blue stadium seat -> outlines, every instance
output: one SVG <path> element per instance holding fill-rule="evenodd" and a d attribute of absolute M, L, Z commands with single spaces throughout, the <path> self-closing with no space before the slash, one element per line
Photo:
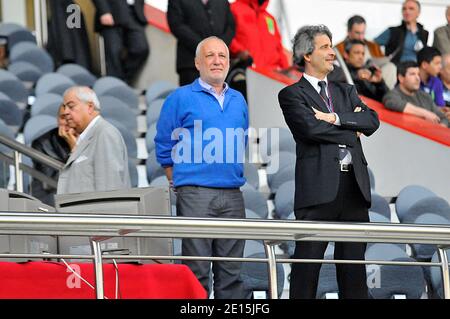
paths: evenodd
<path fill-rule="evenodd" d="M 148 106 L 146 115 L 147 127 L 150 127 L 152 124 L 157 122 L 159 118 L 160 113 L 165 100 L 163 99 L 156 99 Z"/>
<path fill-rule="evenodd" d="M 372 191 L 371 196 L 371 205 L 370 210 L 384 216 L 388 219 L 390 220 L 391 216 L 391 213 L 389 205 L 385 198 Z"/>
<path fill-rule="evenodd" d="M 257 214 L 263 218 L 267 218 L 268 216 L 268 210 L 267 201 L 263 194 L 255 190 L 248 189 L 244 189 L 242 192 L 244 200 L 245 208 L 247 208 L 253 211 Z"/>
<path fill-rule="evenodd" d="M 8 47 L 10 51 L 17 43 L 24 42 L 29 42 L 36 43 L 36 39 L 32 32 L 24 27 L 18 24 L 14 23 L 0 23 L 0 36 L 7 38 L 8 42 Z"/>
<path fill-rule="evenodd" d="M 20 61 L 12 63 L 8 66 L 8 71 L 12 73 L 18 77 L 21 81 L 36 83 L 38 80 L 43 74 L 43 73 L 38 67 L 31 63 L 24 61 Z"/>
<path fill-rule="evenodd" d="M 421 199 L 417 201 L 409 208 L 407 212 L 400 220 L 403 223 L 413 223 L 420 216 L 424 214 L 429 213 L 436 214 L 441 216 L 450 221 L 450 206 L 448 202 L 444 199 L 440 197 L 434 196 L 433 197 L 429 197 Z"/>
<path fill-rule="evenodd" d="M 34 140 L 35 139 L 55 128 L 58 126 L 56 118 L 48 115 L 38 115 L 29 119 L 25 124 L 23 133 L 24 135 L 25 144 L 31 145 Z"/>
<path fill-rule="evenodd" d="M 21 61 L 30 63 L 40 69 L 43 74 L 53 72 L 54 68 L 54 63 L 52 58 L 46 50 L 39 47 L 35 44 L 31 42 L 20 42 L 13 47 L 10 51 L 9 59 L 13 63 Z"/>
<path fill-rule="evenodd" d="M 424 198 L 436 196 L 436 194 L 427 188 L 419 185 L 410 185 L 403 188 L 399 193 L 397 199 L 395 203 L 396 213 L 400 221 L 407 215 L 410 208 L 418 201 Z"/>
<path fill-rule="evenodd" d="M 23 110 L 19 109 L 15 102 L 11 100 L 8 96 L 1 92 L 0 93 L 0 117 L 16 134 L 21 126 L 23 121 Z"/>
<path fill-rule="evenodd" d="M 37 82 L 35 92 L 37 97 L 38 97 L 46 93 L 52 93 L 57 94 L 62 96 L 68 88 L 76 86 L 76 83 L 65 75 L 57 73 L 47 73 L 40 78 Z"/>
<path fill-rule="evenodd" d="M 295 180 L 290 180 L 290 181 L 284 182 L 278 189 L 274 199 L 275 211 L 275 217 L 281 219 L 287 219 L 290 214 L 294 211 Z"/>
<path fill-rule="evenodd" d="M 135 136 L 137 135 L 137 122 L 136 115 L 132 112 L 130 112 L 130 108 L 122 101 L 113 96 L 98 96 L 100 104 L 101 110 L 101 115 L 106 119 L 111 119 L 115 120 L 120 123 L 125 127 Z"/>
<path fill-rule="evenodd" d="M 244 163 L 244 176 L 246 179 L 247 183 L 251 185 L 256 189 L 260 188 L 259 187 L 259 177 L 258 170 L 255 164 L 249 163 Z"/>
<path fill-rule="evenodd" d="M 61 95 L 53 93 L 45 93 L 36 98 L 36 99 L 31 107 L 31 116 L 41 115 L 47 115 L 57 117 L 58 111 L 63 102 L 63 98 Z"/>
<path fill-rule="evenodd" d="M 78 85 L 84 86 L 93 87 L 95 82 L 97 79 L 91 72 L 82 66 L 77 64 L 71 63 L 67 63 L 69 64 L 64 64 L 59 67 L 55 72 L 63 74 L 70 78 Z"/>
<path fill-rule="evenodd" d="M 145 97 L 146 105 L 149 106 L 154 100 L 159 99 L 165 99 L 171 92 L 177 88 L 177 86 L 169 82 L 165 81 L 156 81 L 149 86 L 146 91 Z"/>

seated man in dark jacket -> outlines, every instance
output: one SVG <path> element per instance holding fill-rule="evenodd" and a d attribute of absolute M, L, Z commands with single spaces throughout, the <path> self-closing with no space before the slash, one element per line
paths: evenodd
<path fill-rule="evenodd" d="M 33 141 L 32 146 L 35 149 L 51 157 L 64 163 L 67 161 L 71 151 L 76 145 L 76 135 L 67 125 L 64 113 L 64 105 L 61 105 L 58 112 L 58 127 L 44 134 Z M 56 193 L 56 189 L 36 179 L 33 179 L 31 192 L 33 196 L 45 203 L 54 206 L 54 194 Z M 34 168 L 51 178 L 57 181 L 59 173 L 58 171 L 37 161 L 33 161 Z"/>
<path fill-rule="evenodd" d="M 362 95 L 381 102 L 383 97 L 389 90 L 382 77 L 381 69 L 374 64 L 371 64 L 370 59 L 367 64 L 364 63 L 365 53 L 365 44 L 360 40 L 347 40 L 345 43 L 345 47 L 344 58 L 349 71 L 351 75 L 358 93 Z"/>

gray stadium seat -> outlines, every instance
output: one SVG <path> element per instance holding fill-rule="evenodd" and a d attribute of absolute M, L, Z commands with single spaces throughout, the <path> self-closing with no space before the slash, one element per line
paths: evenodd
<path fill-rule="evenodd" d="M 128 161 L 128 166 L 130 179 L 131 183 L 131 187 L 134 188 L 138 187 L 139 181 L 138 173 L 136 164 L 134 159 L 133 158 L 129 158 Z"/>
<path fill-rule="evenodd" d="M 390 209 L 389 204 L 383 197 L 372 191 L 371 196 L 371 201 L 372 201 L 371 205 L 370 210 L 384 216 L 390 220 L 391 216 L 391 212 Z"/>
<path fill-rule="evenodd" d="M 165 172 L 164 170 L 157 161 L 155 152 L 154 150 L 148 153 L 148 157 L 146 161 L 146 169 L 148 182 L 151 183 L 151 181 L 159 176 L 165 176 Z"/>
<path fill-rule="evenodd" d="M 437 248 L 436 245 L 424 244 L 412 244 L 412 254 L 415 259 L 422 261 L 430 261 Z M 426 213 L 419 216 L 415 219 L 414 224 L 440 225 L 450 225 L 450 220 L 442 216 L 432 213 Z"/>
<path fill-rule="evenodd" d="M 54 63 L 52 58 L 49 53 L 45 50 L 39 47 L 35 44 L 30 42 L 20 42 L 13 47 L 10 52 L 9 58 L 12 63 L 22 61 L 30 63 L 39 68 L 43 74 L 53 72 L 54 68 Z"/>
<path fill-rule="evenodd" d="M 38 137 L 57 127 L 57 121 L 56 117 L 54 117 L 47 115 L 38 115 L 31 118 L 26 122 L 23 133 L 24 135 L 25 144 L 29 145 Z"/>
<path fill-rule="evenodd" d="M 430 213 L 439 215 L 443 217 L 448 220 L 450 220 L 450 206 L 448 202 L 444 199 L 440 197 L 435 196 L 433 197 L 429 197 L 421 199 L 415 202 L 415 204 L 410 207 L 406 215 L 403 215 L 400 221 L 403 223 L 413 223 L 420 216 L 426 213 Z"/>
<path fill-rule="evenodd" d="M 268 272 L 267 263 L 253 262 L 243 262 L 242 264 L 241 277 L 244 284 L 245 298 L 251 298 L 253 291 L 264 291 L 269 293 L 269 289 Z M 284 284 L 284 269 L 282 265 L 278 263 L 276 267 L 277 275 L 277 287 L 278 297 L 280 297 L 282 293 Z M 265 252 L 252 255 L 248 256 L 250 258 L 266 258 Z"/>
<path fill-rule="evenodd" d="M 63 74 L 70 78 L 78 85 L 93 87 L 95 82 L 97 79 L 91 72 L 82 66 L 77 64 L 71 63 L 67 63 L 69 64 L 64 64 L 59 67 L 55 72 Z"/>
<path fill-rule="evenodd" d="M 31 31 L 18 24 L 14 23 L 0 23 L 0 36 L 8 38 L 8 47 L 10 51 L 17 43 L 24 42 L 29 42 L 36 43 L 36 40 Z"/>
<path fill-rule="evenodd" d="M 171 92 L 177 88 L 177 86 L 169 82 L 165 81 L 156 81 L 149 86 L 146 91 L 145 97 L 146 105 L 149 106 L 154 100 L 159 99 L 165 99 Z"/>
<path fill-rule="evenodd" d="M 137 121 L 135 113 L 131 112 L 129 107 L 122 101 L 113 96 L 98 96 L 101 108 L 101 115 L 106 119 L 113 119 L 120 123 L 136 136 L 137 134 Z"/>
<path fill-rule="evenodd" d="M 26 105 L 28 98 L 28 91 L 24 85 L 17 76 L 10 72 L 5 70 L 0 69 L 0 91 L 7 95 L 9 98 L 17 103 L 22 103 L 20 104 Z"/>
<path fill-rule="evenodd" d="M 369 209 L 369 218 L 370 222 L 377 223 L 390 223 L 391 221 L 387 217 L 383 215 L 378 213 L 379 212 L 371 211 Z"/>
<path fill-rule="evenodd" d="M 369 293 L 372 298 L 379 299 L 390 299 L 397 295 L 402 295 L 409 299 L 419 299 L 425 291 L 425 280 L 422 268 L 419 266 L 378 265 L 373 268 L 367 267 L 368 273 L 368 282 L 375 285 L 369 288 Z M 366 249 L 366 260 L 410 261 L 416 261 L 407 256 L 405 251 L 393 244 L 375 244 Z"/>
<path fill-rule="evenodd" d="M 291 180 L 295 179 L 295 165 L 287 165 L 289 166 L 280 167 L 278 171 L 276 173 L 267 175 L 267 179 L 268 185 L 272 193 L 277 193 L 279 187 L 284 183 Z"/>
<path fill-rule="evenodd" d="M 261 216 L 260 216 L 251 210 L 249 209 L 245 209 L 245 218 L 250 219 L 261 219 Z"/>
<path fill-rule="evenodd" d="M 57 73 L 47 73 L 40 78 L 37 82 L 35 92 L 37 97 L 38 97 L 46 93 L 54 93 L 62 96 L 67 89 L 71 87 L 76 86 L 76 83 L 65 75 Z"/>
<path fill-rule="evenodd" d="M 11 100 L 8 96 L 1 92 L 0 93 L 0 118 L 16 133 L 22 124 L 23 120 L 23 110 L 19 109 L 15 102 Z"/>
<path fill-rule="evenodd" d="M 275 139 L 276 135 L 276 128 L 274 128 L 268 131 L 267 131 L 261 136 L 259 144 L 260 144 L 260 154 L 262 159 L 265 163 L 269 161 L 268 155 L 286 151 L 287 152 L 296 153 L 296 145 L 292 135 L 289 129 L 285 128 L 278 128 L 278 139 L 273 141 L 272 140 L 272 135 Z M 265 146 L 267 148 L 267 152 L 264 152 L 261 146 Z"/>
<path fill-rule="evenodd" d="M 281 219 L 287 219 L 290 214 L 294 211 L 295 180 L 291 180 L 284 183 L 279 187 L 274 199 L 275 211 L 275 217 Z"/>
<path fill-rule="evenodd" d="M 127 148 L 127 153 L 129 158 L 132 159 L 136 159 L 137 157 L 137 144 L 135 136 L 120 122 L 119 122 L 115 119 L 105 117 L 105 119 L 117 128 L 121 134 Z"/>
<path fill-rule="evenodd" d="M 155 148 L 155 144 L 154 139 L 156 135 L 157 131 L 156 127 L 156 123 L 153 123 L 153 124 L 149 126 L 147 130 L 145 140 L 146 138 L 146 144 L 147 152 L 150 152 L 154 150 Z"/>
<path fill-rule="evenodd" d="M 94 90 L 98 96 L 112 96 L 120 100 L 132 110 L 136 115 L 139 111 L 138 107 L 139 105 L 139 99 L 137 95 L 131 87 L 121 80 L 113 77 L 107 76 L 109 77 L 102 77 L 96 81 L 93 87 Z"/>
<path fill-rule="evenodd" d="M 0 160 L 0 188 L 6 188 L 10 177 L 9 166 L 8 164 Z M 4 121 L 0 119 L 0 134 L 4 135 L 9 138 L 14 139 L 14 133 L 11 129 Z M 12 154 L 12 150 L 2 144 L 0 144 L 0 153 L 11 156 Z"/>
<path fill-rule="evenodd" d="M 23 61 L 19 61 L 17 62 L 11 63 L 8 67 L 8 71 L 9 71 L 15 75 L 22 81 L 36 83 L 38 80 L 43 74 L 43 73 L 38 67 L 33 64 L 29 62 Z"/>
<path fill-rule="evenodd" d="M 267 201 L 263 194 L 257 191 L 249 189 L 244 189 L 242 193 L 243 193 L 245 208 L 247 208 L 253 211 L 257 214 L 263 218 L 267 218 L 268 216 L 268 210 Z"/>
<path fill-rule="evenodd" d="M 45 93 L 36 98 L 36 99 L 31 107 L 31 117 L 38 115 L 43 114 L 52 116 L 57 117 L 58 111 L 60 107 L 63 102 L 63 96 L 53 93 Z"/>
<path fill-rule="evenodd" d="M 146 116 L 147 123 L 147 127 L 150 127 L 152 124 L 157 122 L 159 118 L 160 113 L 165 100 L 163 99 L 156 99 L 148 106 Z"/>
<path fill-rule="evenodd" d="M 431 279 L 431 286 L 436 296 L 442 299 L 444 298 L 443 286 L 442 281 L 442 271 L 440 267 L 430 267 Z M 432 257 L 431 261 L 434 262 L 440 262 L 437 251 L 435 252 Z M 447 249 L 446 254 L 448 259 L 450 260 L 450 251 L 448 250 Z"/>
<path fill-rule="evenodd" d="M 245 240 L 245 243 L 243 255 L 245 257 L 256 254 L 265 254 L 265 249 L 262 240 Z"/>
<path fill-rule="evenodd" d="M 251 185 L 256 189 L 260 188 L 259 187 L 259 176 L 257 166 L 251 163 L 244 163 L 244 176 L 246 179 L 247 183 Z"/>
<path fill-rule="evenodd" d="M 411 206 L 412 206 L 418 201 L 424 198 L 436 196 L 436 194 L 427 188 L 419 185 L 410 185 L 405 187 L 400 191 L 395 204 L 396 212 L 400 222 L 408 212 Z"/>

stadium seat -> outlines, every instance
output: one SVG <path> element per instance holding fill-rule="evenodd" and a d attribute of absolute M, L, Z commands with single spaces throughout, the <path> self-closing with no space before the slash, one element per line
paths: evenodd
<path fill-rule="evenodd" d="M 17 76 L 10 72 L 5 70 L 0 69 L 0 92 L 2 92 L 15 102 L 19 104 L 20 103 L 19 107 L 22 106 L 26 106 L 28 99 L 28 91 L 24 85 Z"/>
<path fill-rule="evenodd" d="M 67 63 L 69 64 L 64 64 L 59 67 L 55 72 L 65 75 L 70 78 L 78 85 L 84 86 L 93 87 L 95 82 L 97 79 L 93 74 L 82 66 L 77 64 L 71 63 Z"/>
<path fill-rule="evenodd" d="M 278 189 L 274 199 L 275 211 L 275 217 L 279 219 L 287 219 L 290 214 L 294 211 L 295 180 L 290 180 L 290 181 L 284 182 Z"/>
<path fill-rule="evenodd" d="M 7 163 L 0 160 L 0 188 L 6 188 L 10 177 L 9 166 Z M 14 139 L 14 133 L 11 129 L 4 121 L 0 119 L 0 134 L 4 135 L 9 138 Z M 12 155 L 12 150 L 9 148 L 0 143 L 0 153 L 10 156 Z"/>
<path fill-rule="evenodd" d="M 139 99 L 137 95 L 131 87 L 121 80 L 110 76 L 106 76 L 98 79 L 94 84 L 93 89 L 98 96 L 111 96 L 116 98 L 120 100 L 132 110 L 135 114 L 139 114 Z"/>
<path fill-rule="evenodd" d="M 36 98 L 36 99 L 31 107 L 31 117 L 43 114 L 52 116 L 57 117 L 58 111 L 63 102 L 63 99 L 61 95 L 53 93 L 45 93 Z"/>
<path fill-rule="evenodd" d="M 259 187 L 259 177 L 258 170 L 255 164 L 249 163 L 244 163 L 244 176 L 246 179 L 247 183 L 251 185 L 256 189 L 260 188 Z"/>
<path fill-rule="evenodd" d="M 270 160 L 270 155 L 280 152 L 290 152 L 294 154 L 296 153 L 296 144 L 291 133 L 289 129 L 285 128 L 274 128 L 268 131 L 267 131 L 261 136 L 259 144 L 260 146 L 260 154 L 263 162 L 266 163 Z M 273 138 L 278 137 L 277 140 L 272 140 L 272 135 Z M 263 151 L 265 147 L 267 151 Z"/>
<path fill-rule="evenodd" d="M 30 118 L 25 124 L 23 133 L 24 135 L 25 144 L 31 145 L 34 140 L 35 139 L 55 128 L 58 127 L 56 117 L 47 115 L 38 115 Z"/>
<path fill-rule="evenodd" d="M 148 127 L 145 138 L 146 140 L 146 144 L 147 152 L 150 152 L 154 150 L 155 148 L 155 144 L 154 139 L 156 135 L 157 131 L 155 122 Z"/>
<path fill-rule="evenodd" d="M 8 47 L 10 51 L 17 43 L 24 42 L 29 42 L 36 43 L 36 39 L 31 31 L 20 25 L 15 23 L 0 23 L 0 37 L 6 37 L 8 41 Z"/>
<path fill-rule="evenodd" d="M 241 277 L 244 284 L 245 298 L 252 298 L 252 293 L 256 291 L 264 291 L 269 294 L 269 289 L 268 272 L 267 263 L 261 262 L 243 262 L 242 264 Z M 284 284 L 284 280 L 285 278 L 283 265 L 278 263 L 276 267 L 277 275 L 277 286 L 278 298 L 282 295 Z M 265 253 L 257 253 L 246 257 L 253 258 L 266 258 Z"/>
<path fill-rule="evenodd" d="M 160 113 L 165 100 L 163 99 L 156 99 L 148 106 L 146 116 L 147 123 L 147 127 L 150 127 L 152 124 L 157 122 L 159 118 Z"/>
<path fill-rule="evenodd" d="M 436 196 L 436 194 L 427 188 L 419 185 L 410 185 L 403 188 L 399 193 L 397 199 L 395 203 L 396 213 L 400 221 L 401 221 L 406 214 L 407 214 L 410 207 L 414 205 L 418 201 L 424 198 L 429 197 Z"/>
<path fill-rule="evenodd" d="M 151 183 L 151 181 L 159 176 L 165 176 L 165 172 L 164 170 L 157 161 L 156 158 L 156 154 L 154 149 L 153 151 L 152 151 L 148 153 L 148 157 L 146 161 L 146 169 L 148 182 Z"/>
<path fill-rule="evenodd" d="M 430 267 L 431 279 L 431 286 L 435 295 L 436 296 L 442 299 L 444 298 L 443 286 L 442 281 L 442 271 L 440 267 Z M 438 252 L 435 252 L 432 257 L 431 261 L 434 262 L 440 262 Z M 449 261 L 450 259 L 450 251 L 448 250 L 447 249 L 446 254 Z"/>
<path fill-rule="evenodd" d="M 267 175 L 267 179 L 268 185 L 272 193 L 277 193 L 279 187 L 284 183 L 291 180 L 295 179 L 295 165 L 287 165 L 289 166 L 280 167 L 278 171 L 276 173 Z"/>
<path fill-rule="evenodd" d="M 263 194 L 255 190 L 248 189 L 244 189 L 242 193 L 243 193 L 245 208 L 247 208 L 253 211 L 257 214 L 263 218 L 267 218 L 268 216 L 268 210 L 267 201 Z"/>
<path fill-rule="evenodd" d="M 372 191 L 371 196 L 371 207 L 368 209 L 371 211 L 376 212 L 381 215 L 385 216 L 386 218 L 390 220 L 391 218 L 391 213 L 390 209 L 389 204 L 385 199 L 385 198 L 376 193 Z"/>
<path fill-rule="evenodd" d="M 165 81 L 156 81 L 149 86 L 146 91 L 145 97 L 146 105 L 149 106 L 154 100 L 159 99 L 165 99 L 171 92 L 177 88 L 177 86 L 169 82 Z"/>
<path fill-rule="evenodd" d="M 440 197 L 434 196 L 433 197 L 429 197 L 421 199 L 417 201 L 408 209 L 407 214 L 403 215 L 400 221 L 403 223 L 414 223 L 417 218 L 422 215 L 428 213 L 436 214 L 441 216 L 450 221 L 450 206 L 448 202 L 444 199 Z"/>
<path fill-rule="evenodd" d="M 38 67 L 31 63 L 24 61 L 20 61 L 12 63 L 8 66 L 8 71 L 12 73 L 18 77 L 21 81 L 25 82 L 29 82 L 36 83 L 38 80 L 43 74 L 43 73 Z"/>
<path fill-rule="evenodd" d="M 370 222 L 377 223 L 389 223 L 392 221 L 385 216 L 374 211 L 369 210 L 369 218 Z"/>
<path fill-rule="evenodd" d="M 136 164 L 134 159 L 133 158 L 129 158 L 128 161 L 129 176 L 130 176 L 131 187 L 135 188 L 138 187 L 139 182 L 139 178 Z"/>
<path fill-rule="evenodd" d="M 117 128 L 121 134 L 125 144 L 127 148 L 127 153 L 129 158 L 132 159 L 136 159 L 137 157 L 137 144 L 135 136 L 120 122 L 115 119 L 111 118 L 105 117 L 105 119 Z"/>
<path fill-rule="evenodd" d="M 8 96 L 1 92 L 0 93 L 0 117 L 5 123 L 7 125 L 16 133 L 17 133 L 22 124 L 23 120 L 23 110 L 19 109 L 15 102 L 11 100 Z"/>
<path fill-rule="evenodd" d="M 106 119 L 111 119 L 115 120 L 120 123 L 135 136 L 137 135 L 137 122 L 136 115 L 132 112 L 130 112 L 130 108 L 122 101 L 113 96 L 98 96 L 100 104 L 101 110 L 101 115 Z"/>
<path fill-rule="evenodd" d="M 76 86 L 76 83 L 65 75 L 57 73 L 47 73 L 40 78 L 37 82 L 35 92 L 37 97 L 38 97 L 46 93 L 52 93 L 57 94 L 63 96 L 66 90 L 71 87 Z"/>
<path fill-rule="evenodd" d="M 21 61 L 30 63 L 40 69 L 43 74 L 53 72 L 54 68 L 54 63 L 52 58 L 46 50 L 39 47 L 35 44 L 31 42 L 20 42 L 13 47 L 10 51 L 9 59 L 13 63 Z"/>

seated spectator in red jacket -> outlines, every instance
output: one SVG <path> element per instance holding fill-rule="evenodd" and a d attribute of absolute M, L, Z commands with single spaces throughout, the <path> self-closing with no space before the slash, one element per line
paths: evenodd
<path fill-rule="evenodd" d="M 242 61 L 248 60 L 251 57 L 255 66 L 268 68 L 276 70 L 280 70 L 288 68 L 289 64 L 282 45 L 281 36 L 275 19 L 266 9 L 270 0 L 236 0 L 231 6 L 231 10 L 235 20 L 236 28 L 236 33 L 230 45 L 230 50 L 232 57 L 237 58 Z"/>

